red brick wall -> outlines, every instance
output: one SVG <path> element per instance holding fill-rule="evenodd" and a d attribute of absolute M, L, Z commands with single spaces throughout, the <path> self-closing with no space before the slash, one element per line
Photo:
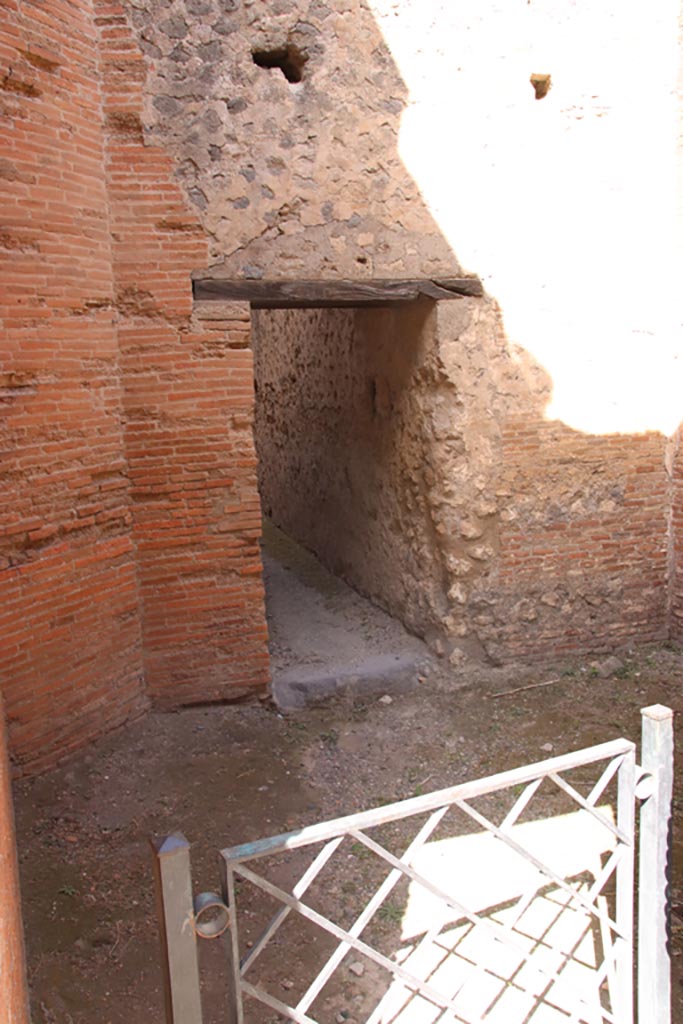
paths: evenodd
<path fill-rule="evenodd" d="M 103 62 L 105 117 L 108 135 L 108 173 L 126 426 L 126 449 L 133 499 L 134 529 L 144 610 L 143 627 L 146 678 L 150 694 L 164 705 L 241 697 L 268 682 L 268 656 L 259 542 L 261 525 L 252 430 L 254 391 L 247 304 L 222 309 L 220 320 L 192 316 L 191 271 L 208 267 L 207 242 L 175 179 L 173 161 L 158 148 L 144 144 L 141 120 L 145 63 L 128 27 L 124 6 L 116 3 L 96 2 Z"/>
<path fill-rule="evenodd" d="M 39 769 L 147 707 L 146 691 L 164 704 L 239 697 L 267 683 L 268 667 L 259 548 L 260 517 L 251 426 L 253 391 L 248 306 L 214 310 L 206 320 L 192 314 L 190 271 L 208 265 L 206 244 L 174 181 L 172 164 L 158 149 L 143 145 L 141 123 L 143 62 L 130 37 L 121 8 L 99 4 L 96 23 L 90 0 L 55 3 L 8 3 L 0 26 L 2 67 L 0 98 L 7 127 L 0 160 L 3 341 L 0 370 L 4 488 L 1 515 L 0 685 L 6 697 L 13 753 L 18 768 Z"/>
<path fill-rule="evenodd" d="M 122 443 L 122 399 L 112 301 L 113 287 L 101 123 L 101 101 L 95 32 L 88 0 L 51 0 L 51 4 L 8 1 L 0 22 L 0 104 L 3 113 L 0 167 L 0 251 L 2 262 L 0 380 L 0 420 L 3 478 L 0 513 L 0 682 L 6 699 L 12 747 L 19 771 L 28 760 L 38 769 L 144 708 L 139 610 L 128 486 Z"/>
<path fill-rule="evenodd" d="M 660 434 L 591 436 L 575 432 L 557 422 L 522 418 L 509 421 L 504 428 L 500 492 L 502 507 L 498 562 L 494 582 L 496 592 L 510 610 L 504 621 L 489 622 L 488 629 L 495 633 L 498 653 L 504 658 L 541 658 L 578 650 L 609 651 L 625 643 L 664 640 L 667 635 L 667 587 L 669 482 L 664 463 L 665 440 Z"/>

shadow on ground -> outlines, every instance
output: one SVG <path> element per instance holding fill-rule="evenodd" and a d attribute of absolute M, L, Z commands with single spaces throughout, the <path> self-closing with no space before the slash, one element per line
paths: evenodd
<path fill-rule="evenodd" d="M 98 744 L 49 775 L 17 783 L 15 792 L 34 1022 L 38 1024 L 127 1024 L 131 1021 L 164 1021 L 148 836 L 181 828 L 192 842 L 195 890 L 215 888 L 219 882 L 217 849 L 424 792 L 620 736 L 639 740 L 641 707 L 660 701 L 680 711 L 683 655 L 676 650 L 658 649 L 623 656 L 615 675 L 604 679 L 590 663 L 574 663 L 545 669 L 478 669 L 457 675 L 437 669 L 411 692 L 394 696 L 390 702 L 349 697 L 285 716 L 270 704 L 186 710 L 175 714 L 154 714 Z M 675 796 L 673 911 L 674 1021 L 683 1019 L 680 959 L 683 952 L 683 893 L 680 800 Z M 220 944 L 202 945 L 206 1024 L 224 1020 L 224 981 Z M 279 952 L 278 971 L 285 981 L 298 970 L 297 949 L 284 947 Z M 349 975 L 343 992 L 348 1020 L 354 1021 L 355 988 L 362 980 Z M 493 694 L 552 679 L 553 684 L 497 697 Z"/>
<path fill-rule="evenodd" d="M 400 622 L 379 608 L 321 565 L 317 558 L 286 535 L 269 520 L 265 518 L 262 551 L 270 645 L 273 696 L 281 709 L 294 710 L 343 693 L 362 697 L 407 691 L 417 684 L 419 677 L 429 670 L 433 660 L 425 644 L 407 631 Z"/>

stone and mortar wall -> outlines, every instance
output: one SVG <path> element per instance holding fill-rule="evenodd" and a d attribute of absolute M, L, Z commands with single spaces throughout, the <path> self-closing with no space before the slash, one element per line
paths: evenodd
<path fill-rule="evenodd" d="M 30 3 L 8 0 L 0 27 L 3 76 L 0 80 L 3 143 L 0 163 L 3 339 L 0 376 L 3 464 L 0 558 L 0 681 L 6 702 L 13 755 L 20 771 L 28 761 L 37 769 L 144 709 L 139 597 L 131 532 L 131 500 L 123 449 L 123 409 L 113 308 L 113 285 L 101 115 L 101 88 L 96 37 L 89 2 Z"/>
<path fill-rule="evenodd" d="M 267 3 L 235 0 L 132 0 L 132 20 L 150 69 L 146 85 L 145 125 L 149 136 L 174 156 L 178 176 L 210 238 L 210 263 L 229 277 L 337 278 L 435 276 L 459 273 L 457 260 L 425 206 L 397 151 L 400 121 L 408 93 L 369 7 L 358 0 L 277 0 Z M 289 44 L 307 57 L 301 83 L 290 83 L 279 69 L 256 66 L 251 52 L 275 49 Z"/>
<path fill-rule="evenodd" d="M 524 353 L 511 351 L 494 304 L 477 299 L 463 300 L 380 311 L 264 311 L 254 314 L 255 367 L 258 387 L 256 433 L 263 507 L 279 525 L 316 552 L 324 562 L 456 661 L 464 654 L 495 660 L 541 659 L 580 650 L 606 651 L 633 641 L 661 640 L 666 637 L 668 476 L 664 464 L 664 441 L 658 434 L 589 436 L 543 418 L 550 391 L 547 374 Z"/>
<path fill-rule="evenodd" d="M 419 634 L 435 638 L 442 634 L 441 622 L 448 611 L 446 570 L 433 516 L 434 435 L 443 414 L 450 415 L 450 404 L 444 395 L 435 358 L 435 314 L 433 304 L 426 301 L 402 309 L 352 310 L 262 311 L 253 313 L 253 339 L 257 392 L 255 432 L 259 457 L 259 480 L 263 509 L 281 528 L 314 551 L 336 573 L 395 614 Z"/>
<path fill-rule="evenodd" d="M 405 541 L 405 551 L 421 550 L 435 576 L 405 603 L 407 621 L 439 617 L 451 643 L 495 657 L 540 656 L 549 649 L 609 648 L 630 638 L 660 638 L 666 630 L 668 481 L 663 440 L 681 416 L 673 338 L 681 326 L 671 303 L 650 300 L 674 282 L 671 225 L 675 52 L 671 46 L 678 13 L 674 0 L 667 0 L 647 24 L 615 0 L 599 8 L 574 8 L 560 2 L 514 8 L 497 0 L 471 5 L 383 0 L 297 0 L 264 4 L 244 0 L 133 0 L 131 18 L 146 62 L 144 131 L 173 157 L 177 177 L 209 238 L 208 266 L 195 268 L 203 275 L 244 278 L 428 277 L 475 271 L 496 301 L 469 304 L 466 326 L 446 303 L 435 315 L 439 370 L 418 400 L 441 424 L 430 442 L 416 430 L 407 444 L 427 445 L 437 469 L 424 485 L 421 538 L 438 525 L 429 557 L 422 541 Z M 252 54 L 289 46 L 306 58 L 300 83 L 254 63 Z M 551 73 L 551 89 L 539 103 L 529 80 L 538 71 Z M 637 288 L 625 289 L 636 252 L 648 253 Z M 503 377 L 480 358 L 494 347 Z M 413 487 L 395 467 L 384 470 L 395 484 Z M 636 37 L 642 75 L 634 81 L 632 51 Z M 405 584 L 386 581 L 385 604 Z M 352 534 L 368 533 L 357 513 Z M 461 366 L 463 336 L 469 353 Z M 356 565 L 359 580 L 371 571 Z"/>

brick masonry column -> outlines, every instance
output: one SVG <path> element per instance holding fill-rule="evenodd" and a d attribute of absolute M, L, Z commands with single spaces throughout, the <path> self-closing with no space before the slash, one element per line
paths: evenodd
<path fill-rule="evenodd" d="M 0 1024 L 29 1024 L 29 1017 L 19 882 L 10 773 L 3 699 L 0 693 Z"/>
<path fill-rule="evenodd" d="M 100 36 L 107 149 L 107 180 L 113 244 L 117 328 L 124 395 L 125 450 L 132 497 L 133 527 L 141 592 L 145 679 L 153 700 L 166 707 L 201 701 L 239 699 L 265 688 L 270 678 L 260 548 L 261 518 L 252 423 L 255 403 L 248 303 L 237 303 L 202 311 L 193 308 L 191 274 L 210 265 L 207 238 L 179 183 L 172 157 L 146 137 L 143 112 L 146 66 L 130 27 L 128 6 L 114 0 L 96 0 L 96 22 Z"/>
<path fill-rule="evenodd" d="M 45 769 L 94 738 L 144 711 L 139 595 L 122 422 L 123 412 L 113 294 L 112 254 L 105 178 L 100 73 L 91 0 L 8 1 L 0 19 L 0 60 L 8 74 L 0 73 L 0 260 L 4 266 L 0 296 L 0 460 L 3 464 L 0 515 L 0 673 L 7 710 L 14 768 L 19 772 Z"/>

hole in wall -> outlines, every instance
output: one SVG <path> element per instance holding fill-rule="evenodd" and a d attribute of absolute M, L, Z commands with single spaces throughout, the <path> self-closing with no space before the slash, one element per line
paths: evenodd
<path fill-rule="evenodd" d="M 287 80 L 292 84 L 301 82 L 303 77 L 303 69 L 308 60 L 308 55 L 289 42 L 285 46 L 268 49 L 256 49 L 252 51 L 252 60 L 259 67 L 267 69 L 279 69 Z"/>
<path fill-rule="evenodd" d="M 532 73 L 530 77 L 530 82 L 534 90 L 536 100 L 539 100 L 545 97 L 549 91 L 551 86 L 551 75 L 547 73 Z"/>

